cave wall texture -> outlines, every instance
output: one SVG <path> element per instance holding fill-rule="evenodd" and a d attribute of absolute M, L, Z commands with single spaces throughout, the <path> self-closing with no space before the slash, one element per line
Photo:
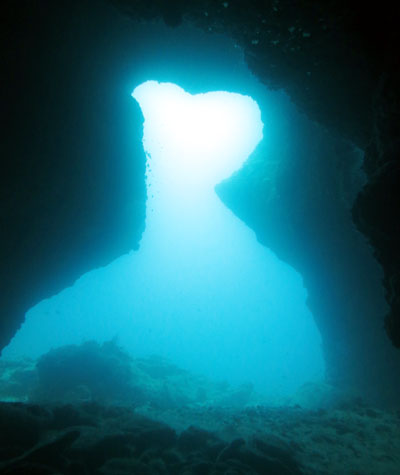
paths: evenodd
<path fill-rule="evenodd" d="M 85 272 L 108 263 L 137 246 L 144 225 L 146 192 L 144 183 L 145 159 L 141 141 L 143 118 L 139 107 L 130 97 L 130 91 L 123 73 L 123 61 L 117 53 L 119 44 L 110 44 L 107 35 L 101 36 L 101 25 L 87 21 L 87 8 L 77 2 L 12 2 L 2 5 L 6 28 L 3 32 L 2 57 L 3 66 L 2 101 L 4 124 L 2 143 L 0 254 L 0 284 L 1 290 L 0 349 L 7 344 L 22 322 L 26 311 L 41 300 L 51 296 L 70 285 Z"/>
<path fill-rule="evenodd" d="M 400 356 L 394 346 L 400 347 L 399 157 L 400 149 L 400 110 L 397 8 L 386 1 L 369 6 L 355 1 L 316 1 L 238 0 L 234 1 L 180 0 L 112 0 L 113 6 L 127 18 L 116 21 L 99 13 L 104 2 L 51 3 L 44 1 L 8 4 L 4 54 L 7 67 L 5 94 L 7 125 L 3 148 L 1 236 L 1 346 L 5 345 L 21 323 L 25 311 L 35 303 L 69 285 L 84 272 L 108 262 L 137 245 L 144 223 L 144 158 L 140 142 L 142 118 L 134 102 L 122 98 L 121 92 L 147 76 L 137 65 L 148 60 L 146 53 L 136 55 L 136 66 L 132 65 L 127 51 L 142 40 L 128 29 L 131 21 L 141 21 L 141 34 L 160 18 L 171 29 L 190 23 L 203 30 L 205 44 L 209 33 L 224 33 L 242 48 L 248 68 L 268 88 L 283 89 L 315 125 L 293 124 L 293 132 L 302 149 L 290 151 L 296 159 L 290 167 L 283 165 L 275 174 L 275 188 L 269 187 L 272 158 L 264 155 L 262 145 L 239 173 L 218 187 L 218 194 L 235 213 L 257 232 L 258 239 L 301 273 L 309 293 L 309 304 L 322 335 L 329 376 L 336 384 L 355 385 L 393 400 L 399 392 Z M 193 68 L 219 67 L 210 53 L 196 66 L 187 59 L 186 70 L 181 69 L 182 87 L 197 93 L 202 75 L 192 84 Z M 214 87 L 223 89 L 225 81 L 239 89 L 241 79 L 222 64 Z M 364 179 L 357 169 L 362 150 Z M 159 58 L 168 57 L 167 43 Z M 167 66 L 160 80 L 168 80 Z M 377 261 L 370 259 L 371 246 Z"/>

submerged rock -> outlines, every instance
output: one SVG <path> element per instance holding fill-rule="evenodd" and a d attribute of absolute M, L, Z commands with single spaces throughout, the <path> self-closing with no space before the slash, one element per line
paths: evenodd
<path fill-rule="evenodd" d="M 275 408 L 260 406 L 251 409 L 195 408 L 183 408 L 155 413 L 151 418 L 129 408 L 84 403 L 65 406 L 0 403 L 0 474 L 47 474 L 96 475 L 161 474 L 182 475 L 195 474 L 216 475 L 315 474 L 361 473 L 365 475 L 398 474 L 400 446 L 398 414 L 371 407 L 358 407 L 317 411 L 287 407 Z M 225 431 L 236 423 L 236 433 Z"/>
<path fill-rule="evenodd" d="M 101 406 L 80 405 L 70 406 L 69 411 L 71 422 L 77 424 L 72 429 L 55 428 L 54 421 L 60 418 L 60 412 L 64 412 L 66 408 L 54 407 L 44 407 L 21 404 L 16 405 L 4 403 L 0 405 L 0 414 L 10 414 L 2 420 L 3 433 L 15 429 L 20 433 L 22 426 L 14 426 L 16 412 L 28 433 L 32 425 L 35 436 L 26 440 L 24 446 L 13 452 L 10 448 L 15 441 L 0 440 L 1 465 L 0 473 L 5 474 L 30 473 L 103 474 L 122 475 L 136 473 L 141 475 L 150 474 L 236 474 L 292 474 L 301 473 L 291 454 L 283 450 L 260 448 L 241 439 L 236 439 L 230 442 L 222 440 L 214 433 L 193 427 L 189 427 L 178 436 L 175 430 L 162 422 L 155 421 L 137 414 L 130 409 Z"/>
<path fill-rule="evenodd" d="M 58 411 L 59 417 L 64 418 L 63 414 L 67 415 L 72 403 L 97 403 L 117 405 L 129 405 L 133 407 L 149 407 L 161 411 L 188 406 L 195 407 L 218 406 L 242 408 L 249 404 L 256 404 L 262 397 L 254 391 L 252 384 L 244 384 L 238 387 L 231 386 L 224 382 L 213 382 L 202 376 L 195 375 L 175 365 L 163 358 L 154 355 L 147 358 L 133 358 L 113 341 L 102 343 L 90 341 L 77 345 L 68 345 L 53 349 L 40 357 L 37 361 L 31 360 L 14 361 L 10 360 L 0 360 L 0 400 L 7 401 L 54 402 L 62 405 Z"/>
<path fill-rule="evenodd" d="M 134 394 L 132 390 L 132 370 L 130 357 L 113 342 L 106 342 L 101 345 L 93 341 L 79 345 L 69 345 L 52 350 L 40 358 L 37 363 L 38 385 L 32 399 L 46 401 L 66 401 L 80 402 L 89 401 L 110 402 L 134 400 Z"/>

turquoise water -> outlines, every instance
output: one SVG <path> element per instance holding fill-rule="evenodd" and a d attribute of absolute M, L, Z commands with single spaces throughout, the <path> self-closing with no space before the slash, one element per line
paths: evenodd
<path fill-rule="evenodd" d="M 320 336 L 306 303 L 307 295 L 300 275 L 257 241 L 255 234 L 222 203 L 214 191 L 215 185 L 237 171 L 267 133 L 257 103 L 250 97 L 221 91 L 190 95 L 178 86 L 153 81 L 138 86 L 133 94 L 140 104 L 145 118 L 143 143 L 148 159 L 146 176 L 148 193 L 146 227 L 138 250 L 120 258 L 106 267 L 86 274 L 70 288 L 39 304 L 27 314 L 26 322 L 2 355 L 8 359 L 23 355 L 36 357 L 58 346 L 90 340 L 101 342 L 115 338 L 119 345 L 135 356 L 158 355 L 189 371 L 234 384 L 251 383 L 261 393 L 275 397 L 291 395 L 305 382 L 323 380 L 324 368 Z"/>

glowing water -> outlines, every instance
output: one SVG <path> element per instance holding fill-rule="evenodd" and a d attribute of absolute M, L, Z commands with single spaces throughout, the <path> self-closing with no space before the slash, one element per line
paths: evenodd
<path fill-rule="evenodd" d="M 39 355 L 51 347 L 91 339 L 102 341 L 117 336 L 120 344 L 136 355 L 156 354 L 167 357 L 182 367 L 213 377 L 239 383 L 250 381 L 260 390 L 276 394 L 288 394 L 304 382 L 321 377 L 323 370 L 320 337 L 312 317 L 305 304 L 306 293 L 300 276 L 257 242 L 255 235 L 221 203 L 214 190 L 216 184 L 237 170 L 262 138 L 262 124 L 258 105 L 249 97 L 223 92 L 217 92 L 191 96 L 175 85 L 148 82 L 133 91 L 145 115 L 144 146 L 149 156 L 147 176 L 148 194 L 146 230 L 142 239 L 140 250 L 118 260 L 106 268 L 92 272 L 81 278 L 73 287 L 32 309 L 25 325 L 5 352 L 6 357 L 21 354 Z"/>

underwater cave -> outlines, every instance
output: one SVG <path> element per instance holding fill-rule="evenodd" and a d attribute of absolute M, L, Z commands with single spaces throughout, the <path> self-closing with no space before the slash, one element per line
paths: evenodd
<path fill-rule="evenodd" d="M 133 357 L 155 356 L 166 358 L 180 367 L 208 378 L 238 385 L 249 384 L 272 403 L 291 396 L 304 384 L 324 381 L 324 366 L 320 335 L 306 303 L 306 293 L 300 276 L 257 241 L 256 237 L 221 201 L 214 190 L 215 186 L 238 170 L 263 139 L 261 112 L 256 102 L 247 96 L 225 92 L 190 95 L 174 84 L 149 81 L 136 87 L 132 95 L 140 104 L 144 117 L 143 145 L 147 155 L 146 180 L 147 193 L 146 226 L 137 250 L 100 270 L 93 271 L 75 283 L 73 287 L 39 305 L 27 314 L 26 322 L 3 353 L 4 358 L 28 356 L 37 358 L 55 347 L 92 340 L 103 342 L 114 338 Z M 270 143 L 263 145 L 263 150 L 279 148 L 280 138 L 264 132 Z M 282 94 L 271 94 L 273 101 L 288 103 Z M 267 123 L 278 122 L 271 113 Z M 276 133 L 285 126 L 274 123 Z"/>
<path fill-rule="evenodd" d="M 399 39 L 394 32 L 371 38 L 370 21 L 385 26 L 392 16 L 364 9 L 361 17 L 353 4 L 246 2 L 99 0 L 52 6 L 44 1 L 23 4 L 19 11 L 8 1 L 5 57 L 9 73 L 4 104 L 8 122 L 3 142 L 6 160 L 2 189 L 0 419 L 0 469 L 2 473 L 185 474 L 398 473 L 400 445 L 398 434 L 399 369 L 398 278 L 398 150 L 396 69 L 391 54 Z M 388 52 L 383 61 L 377 43 Z"/>

